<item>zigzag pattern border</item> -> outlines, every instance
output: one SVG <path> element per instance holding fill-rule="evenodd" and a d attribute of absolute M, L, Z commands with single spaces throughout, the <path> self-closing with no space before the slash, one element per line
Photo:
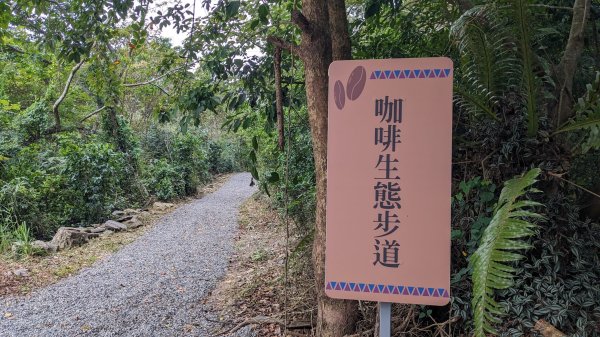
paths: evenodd
<path fill-rule="evenodd" d="M 373 71 L 370 77 L 371 80 L 380 79 L 416 79 L 439 78 L 447 78 L 450 76 L 451 70 L 450 68 L 442 69 L 434 68 L 436 69 L 416 69 L 394 70 L 377 70 Z"/>
<path fill-rule="evenodd" d="M 449 294 L 448 290 L 443 288 L 421 287 L 407 286 L 397 285 L 399 286 L 390 285 L 374 284 L 347 282 L 337 282 L 331 281 L 326 283 L 326 290 L 347 291 L 353 292 L 374 293 L 418 296 L 441 297 L 448 298 Z"/>

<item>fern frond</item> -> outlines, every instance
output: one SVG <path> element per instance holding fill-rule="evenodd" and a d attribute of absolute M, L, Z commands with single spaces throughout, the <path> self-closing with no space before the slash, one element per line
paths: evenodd
<path fill-rule="evenodd" d="M 524 100 L 524 108 L 527 115 L 528 127 L 528 132 L 529 136 L 536 136 L 539 126 L 538 106 L 537 101 L 539 98 L 539 84 L 540 80 L 534 72 L 534 64 L 535 54 L 532 45 L 532 35 L 530 23 L 531 22 L 529 4 L 530 0 L 501 0 L 500 3 L 504 5 L 503 9 L 508 11 L 507 16 L 513 18 L 513 26 L 518 42 L 518 47 L 521 65 L 522 76 L 521 79 L 522 96 Z"/>
<path fill-rule="evenodd" d="M 507 181 L 501 192 L 498 202 L 494 210 L 494 215 L 489 225 L 485 230 L 481 239 L 479 247 L 471 257 L 470 262 L 473 272 L 473 291 L 472 304 L 476 337 L 485 337 L 487 333 L 498 334 L 492 323 L 500 323 L 498 316 L 505 314 L 503 308 L 495 301 L 493 296 L 494 290 L 512 287 L 515 269 L 509 264 L 523 259 L 523 255 L 513 251 L 526 249 L 531 246 L 522 239 L 532 236 L 535 232 L 536 225 L 525 219 L 532 218 L 542 219 L 544 217 L 526 208 L 540 206 L 539 203 L 529 200 L 516 201 L 529 192 L 536 192 L 531 186 L 535 183 L 541 169 L 533 169 L 522 176 Z"/>
<path fill-rule="evenodd" d="M 475 115 L 482 112 L 494 119 L 499 120 L 499 119 L 489 105 L 489 101 L 488 94 L 484 93 L 479 93 L 467 90 L 457 85 L 454 88 L 455 95 L 456 93 L 455 101 L 470 113 L 470 114 Z"/>
<path fill-rule="evenodd" d="M 515 83 L 510 79 L 514 78 L 515 60 L 512 54 L 513 47 L 505 23 L 497 14 L 497 9 L 493 2 L 485 5 L 479 5 L 467 11 L 457 20 L 453 24 L 451 28 L 451 34 L 461 54 L 460 85 L 461 90 L 456 100 L 464 108 L 471 113 L 477 115 L 482 113 L 498 120 L 495 109 L 499 102 L 499 98 Z"/>

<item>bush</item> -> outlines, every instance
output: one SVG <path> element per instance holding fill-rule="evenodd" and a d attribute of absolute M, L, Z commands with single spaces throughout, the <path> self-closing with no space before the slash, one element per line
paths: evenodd
<path fill-rule="evenodd" d="M 150 192 L 154 194 L 161 200 L 166 200 L 191 195 L 196 193 L 197 186 L 210 180 L 208 152 L 208 147 L 204 141 L 205 137 L 199 132 L 177 133 L 168 129 L 157 126 L 151 126 L 142 141 L 144 156 L 149 164 L 144 169 L 144 180 Z"/>
<path fill-rule="evenodd" d="M 199 137 L 188 133 L 189 134 L 180 134 L 176 136 L 173 145 L 173 160 L 175 168 L 180 173 L 184 183 L 186 196 L 196 193 L 197 186 L 201 183 L 207 182 L 210 178 L 206 156 L 206 152 Z"/>
<path fill-rule="evenodd" d="M 237 143 L 232 141 L 228 142 L 224 141 L 210 141 L 208 145 L 208 155 L 209 171 L 213 174 L 219 174 L 233 172 L 241 170 L 240 161 L 239 159 L 241 151 L 241 146 Z"/>
<path fill-rule="evenodd" d="M 67 203 L 77 207 L 70 210 L 69 219 L 79 224 L 91 223 L 102 220 L 109 216 L 113 209 L 124 206 L 127 198 L 124 194 L 122 182 L 128 178 L 128 170 L 124 154 L 114 150 L 111 144 L 94 141 L 79 145 L 72 139 L 68 139 L 62 142 L 60 153 L 64 159 L 64 169 L 65 181 L 67 188 L 70 192 L 67 196 Z"/>
<path fill-rule="evenodd" d="M 23 141 L 30 142 L 39 139 L 50 124 L 49 118 L 50 110 L 46 102 L 40 101 L 34 103 L 23 112 L 19 114 L 16 122 L 18 129 L 22 134 Z"/>
<path fill-rule="evenodd" d="M 160 159 L 152 162 L 148 168 L 147 175 L 145 182 L 149 190 L 152 194 L 156 195 L 158 199 L 164 201 L 180 197 L 185 195 L 185 182 L 183 176 L 165 159 Z"/>
<path fill-rule="evenodd" d="M 23 148 L 13 157 L 3 162 L 4 169 L 0 189 L 0 203 L 12 212 L 17 221 L 27 223 L 33 235 L 40 238 L 50 238 L 58 227 L 63 226 L 82 225 L 104 220 L 114 208 L 123 206 L 127 198 L 123 190 L 123 180 L 129 175 L 123 154 L 114 150 L 111 144 L 104 143 L 93 137 L 86 139 L 76 134 L 64 134 L 58 136 L 56 145 L 52 146 L 44 142 L 35 143 Z"/>
<path fill-rule="evenodd" d="M 13 253 L 16 257 L 20 257 L 34 255 L 36 252 L 32 244 L 32 237 L 29 229 L 24 223 L 20 223 L 17 227 L 14 232 L 14 240 L 12 247 Z"/>
<path fill-rule="evenodd" d="M 39 252 L 32 246 L 33 238 L 29 228 L 24 222 L 22 223 L 18 223 L 10 209 L 0 209 L 0 235 L 0 254 L 4 254 L 10 251 L 13 255 L 15 257 L 29 256 Z"/>

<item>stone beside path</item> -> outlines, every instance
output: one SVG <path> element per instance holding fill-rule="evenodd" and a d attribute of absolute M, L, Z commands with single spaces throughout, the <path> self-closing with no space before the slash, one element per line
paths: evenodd
<path fill-rule="evenodd" d="M 233 242 L 237 227 L 238 207 L 258 189 L 250 186 L 250 174 L 241 173 L 235 175 L 217 191 L 191 203 L 183 206 L 166 216 L 154 227 L 134 242 L 107 258 L 73 276 L 25 297 L 0 297 L 0 336 L 22 337 L 41 336 L 209 336 L 220 327 L 211 322 L 212 315 L 201 303 L 225 273 L 233 247 Z"/>

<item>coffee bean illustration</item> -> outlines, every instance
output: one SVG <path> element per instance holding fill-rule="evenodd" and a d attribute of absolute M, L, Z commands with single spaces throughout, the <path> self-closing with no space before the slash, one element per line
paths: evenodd
<path fill-rule="evenodd" d="M 349 77 L 347 84 L 347 95 L 350 100 L 356 100 L 362 93 L 364 89 L 366 81 L 366 69 L 362 66 L 357 66 L 352 72 Z"/>
<path fill-rule="evenodd" d="M 340 82 L 339 80 L 335 82 L 334 89 L 334 98 L 336 105 L 340 110 L 344 108 L 345 102 L 345 92 L 344 87 L 341 81 Z"/>

